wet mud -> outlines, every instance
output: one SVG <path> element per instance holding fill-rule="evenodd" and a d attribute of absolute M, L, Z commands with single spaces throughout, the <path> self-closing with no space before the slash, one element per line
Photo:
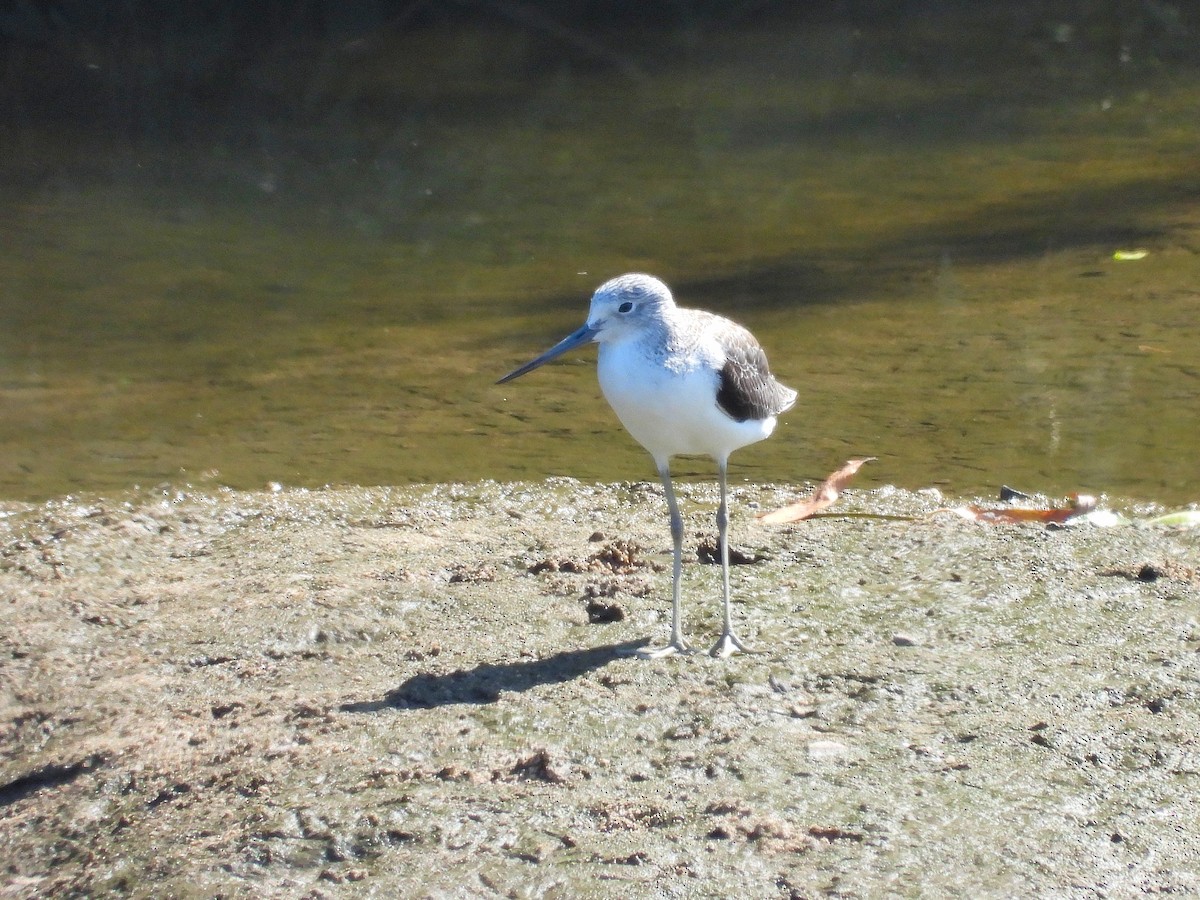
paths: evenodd
<path fill-rule="evenodd" d="M 630 658 L 630 650 L 667 635 L 670 544 L 660 490 L 652 485 L 559 482 L 252 493 L 176 490 L 0 507 L 0 895 L 235 897 L 1109 896 L 1200 893 L 1200 580 L 1195 529 L 977 524 L 937 511 L 950 504 L 934 492 L 851 491 L 826 518 L 765 527 L 753 515 L 795 500 L 795 489 L 745 484 L 735 489 L 733 577 L 739 633 L 757 652 L 720 661 L 701 654 L 653 662 Z M 689 556 L 684 572 L 685 627 L 692 642 L 707 647 L 719 629 L 719 567 L 710 564 L 716 494 L 709 485 L 682 486 Z"/>

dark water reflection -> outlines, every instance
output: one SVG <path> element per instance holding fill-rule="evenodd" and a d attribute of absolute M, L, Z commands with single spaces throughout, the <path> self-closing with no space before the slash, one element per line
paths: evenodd
<path fill-rule="evenodd" d="M 256 487 L 266 484 L 387 483 L 570 474 L 587 479 L 649 478 L 652 467 L 602 403 L 589 353 L 499 389 L 493 379 L 581 322 L 592 287 L 621 270 L 650 270 L 671 282 L 682 301 L 738 317 L 761 336 L 779 376 L 802 394 L 773 439 L 736 455 L 737 474 L 759 481 L 817 478 L 852 454 L 881 458 L 860 480 L 988 493 L 1002 482 L 1055 494 L 1079 489 L 1183 504 L 1198 499 L 1200 168 L 1196 160 L 1200 84 L 1199 17 L 1177 4 L 958 4 L 839 4 L 830 12 L 704 8 L 647 26 L 631 13 L 597 24 L 550 5 L 460 6 L 453 20 L 381 6 L 355 20 L 258 24 L 180 13 L 161 30 L 110 19 L 83 29 L 29 14 L 2 20 L 8 54 L 0 85 L 3 183 L 0 187 L 0 498 L 29 498 L 171 481 Z"/>

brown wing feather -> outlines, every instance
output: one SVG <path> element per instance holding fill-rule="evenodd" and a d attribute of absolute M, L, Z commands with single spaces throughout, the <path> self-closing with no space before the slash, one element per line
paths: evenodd
<path fill-rule="evenodd" d="M 782 413 L 792 406 L 796 398 L 796 392 L 782 385 L 771 375 L 765 352 L 749 332 L 744 329 L 740 329 L 725 342 L 726 360 L 720 372 L 717 399 L 719 407 L 737 421 L 760 420 Z"/>

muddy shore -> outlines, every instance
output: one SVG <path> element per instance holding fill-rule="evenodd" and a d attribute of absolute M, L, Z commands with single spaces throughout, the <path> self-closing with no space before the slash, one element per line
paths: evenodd
<path fill-rule="evenodd" d="M 791 487 L 737 487 L 732 542 L 745 560 L 733 572 L 738 630 L 757 652 L 719 661 L 702 654 L 650 662 L 627 657 L 628 649 L 666 637 L 670 547 L 660 490 L 651 484 L 594 485 L 559 479 L 546 483 L 259 492 L 173 490 L 0 508 L 0 896 L 235 897 L 698 897 L 1123 897 L 1154 893 L 1200 895 L 1200 532 L 1165 528 L 972 524 L 936 510 L 951 504 L 936 494 L 883 489 L 846 495 L 829 516 L 789 526 L 764 526 L 752 514 L 796 499 Z M 684 573 L 685 626 L 694 644 L 707 647 L 719 630 L 719 569 L 693 554 L 712 534 L 713 488 L 682 486 L 689 554 Z"/>

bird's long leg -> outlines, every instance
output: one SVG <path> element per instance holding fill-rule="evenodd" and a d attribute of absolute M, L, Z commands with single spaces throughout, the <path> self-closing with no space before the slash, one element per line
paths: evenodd
<path fill-rule="evenodd" d="M 682 546 L 684 533 L 684 526 L 671 480 L 668 460 L 657 461 L 658 471 L 663 484 L 670 517 L 670 526 L 673 543 L 672 618 L 671 635 L 668 645 L 659 648 L 639 650 L 637 656 L 644 658 L 659 658 L 676 654 L 689 652 L 693 649 L 683 636 L 681 617 Z"/>
<path fill-rule="evenodd" d="M 717 521 L 722 572 L 723 604 L 723 634 L 710 650 L 711 656 L 723 658 L 747 649 L 732 630 L 729 564 L 728 535 L 729 517 L 727 499 L 727 456 L 717 460 L 720 490 L 720 505 L 717 512 Z"/>

